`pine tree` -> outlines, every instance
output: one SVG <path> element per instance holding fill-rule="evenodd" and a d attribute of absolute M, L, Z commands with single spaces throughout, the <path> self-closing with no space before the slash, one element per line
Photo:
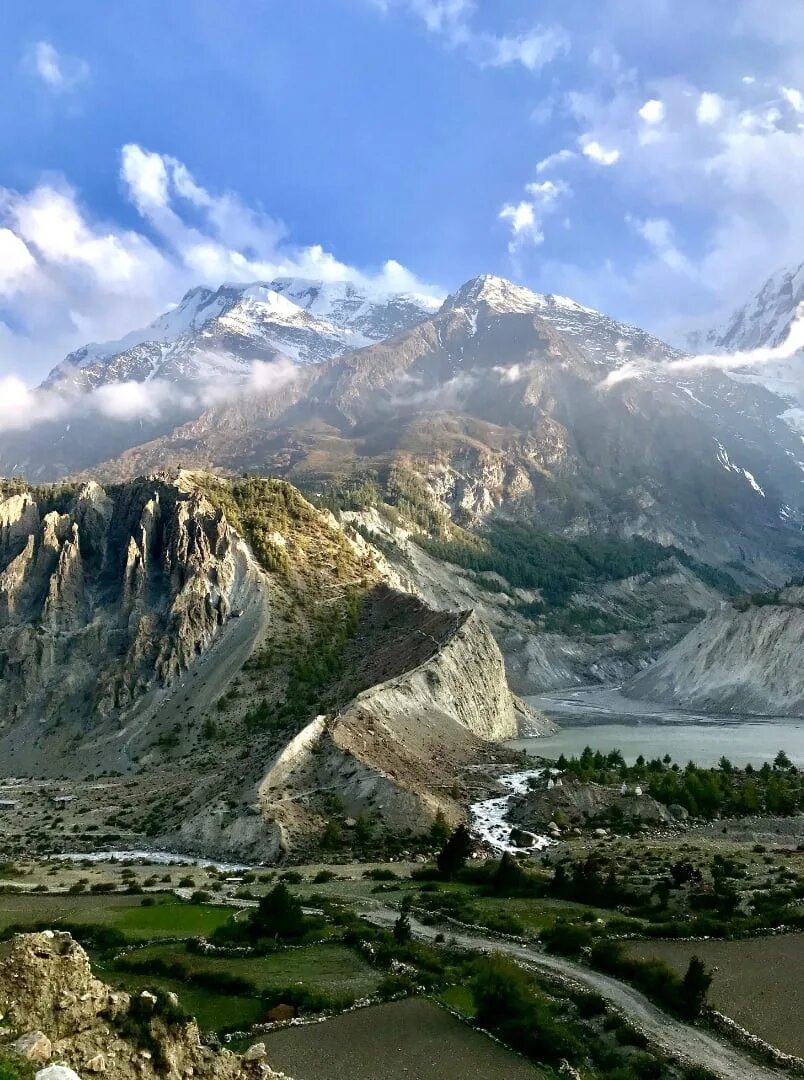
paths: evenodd
<path fill-rule="evenodd" d="M 473 849 L 473 843 L 468 828 L 462 823 L 456 828 L 443 847 L 437 858 L 438 869 L 444 878 L 451 879 L 464 867 Z"/>

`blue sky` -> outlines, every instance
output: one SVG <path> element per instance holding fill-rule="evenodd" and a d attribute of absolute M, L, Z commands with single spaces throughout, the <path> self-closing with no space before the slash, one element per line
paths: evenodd
<path fill-rule="evenodd" d="M 804 8 L 787 0 L 338 0 L 140 0 L 134 5 L 89 0 L 7 0 L 0 12 L 0 369 L 34 382 L 70 349 L 88 340 L 117 336 L 154 316 L 194 283 L 270 276 L 274 272 L 363 277 L 382 286 L 447 292 L 478 273 L 495 272 L 543 291 L 561 292 L 662 333 L 715 320 L 781 265 L 804 258 Z"/>

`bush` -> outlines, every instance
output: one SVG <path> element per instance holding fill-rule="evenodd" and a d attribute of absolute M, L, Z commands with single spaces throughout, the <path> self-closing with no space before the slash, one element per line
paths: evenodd
<path fill-rule="evenodd" d="M 506 1043 L 536 1060 L 549 1064 L 557 1064 L 564 1058 L 570 1061 L 577 1060 L 581 1053 L 581 1047 L 570 1028 L 555 1015 L 550 1005 L 538 996 L 528 975 L 512 961 L 498 955 L 478 961 L 471 986 L 476 1008 L 476 1018 L 479 1025 L 493 1031 Z"/>
<path fill-rule="evenodd" d="M 587 926 L 580 924 L 575 924 L 562 920 L 558 920 L 553 927 L 543 929 L 540 935 L 540 939 L 544 944 L 547 952 L 568 956 L 578 956 L 583 949 L 589 947 L 593 941 L 592 933 Z"/>

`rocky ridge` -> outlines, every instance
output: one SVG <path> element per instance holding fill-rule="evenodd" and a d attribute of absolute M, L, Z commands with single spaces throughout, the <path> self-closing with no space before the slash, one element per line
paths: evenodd
<path fill-rule="evenodd" d="M 261 1043 L 244 1055 L 202 1045 L 197 1025 L 185 1015 L 175 995 L 151 994 L 148 990 L 134 996 L 113 990 L 94 976 L 86 953 L 67 933 L 46 932 L 18 935 L 0 947 L 0 1046 L 8 1055 L 40 1067 L 52 1062 L 83 1077 L 102 1074 L 117 1080 L 184 1080 L 191 1075 L 206 1080 L 280 1080 L 284 1075 L 269 1069 Z"/>
<path fill-rule="evenodd" d="M 224 480 L 180 471 L 103 489 L 98 485 L 12 491 L 0 506 L 0 747 L 5 769 L 34 778 L 30 789 L 13 788 L 23 843 L 56 800 L 68 799 L 78 816 L 104 814 L 105 772 L 123 776 L 115 800 L 127 810 L 111 814 L 111 821 L 130 830 L 125 845 L 148 843 L 226 857 L 273 859 L 310 846 L 331 820 L 333 796 L 348 818 L 369 817 L 381 834 L 427 831 L 440 810 L 452 822 L 460 818 L 462 769 L 493 756 L 493 741 L 547 728 L 508 689 L 502 656 L 491 634 L 471 611 L 435 610 L 419 599 L 385 585 L 378 554 L 282 481 Z M 35 784 L 55 776 L 66 778 L 51 800 Z"/>

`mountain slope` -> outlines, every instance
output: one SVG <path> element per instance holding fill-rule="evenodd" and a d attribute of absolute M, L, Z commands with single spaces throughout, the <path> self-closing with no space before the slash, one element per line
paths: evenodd
<path fill-rule="evenodd" d="M 289 485 L 280 481 L 220 481 L 210 475 L 164 474 L 105 489 L 96 484 L 10 491 L 0 505 L 0 757 L 5 775 L 35 777 L 29 788 L 14 787 L 22 802 L 19 841 L 26 844 L 50 811 L 38 781 L 61 776 L 83 825 L 108 810 L 106 785 L 88 783 L 108 774 L 122 776 L 114 798 L 121 811 L 111 814 L 122 847 L 151 843 L 269 859 L 313 846 L 333 816 L 332 799 L 348 814 L 370 820 L 379 847 L 403 831 L 425 833 L 440 810 L 449 821 L 458 821 L 463 810 L 454 790 L 466 765 L 486 759 L 489 741 L 517 734 L 518 724 L 535 718 L 508 690 L 502 658 L 491 635 L 472 613 L 441 612 L 385 586 L 370 550 L 349 540 L 331 516 L 317 512 Z M 287 770 L 287 762 L 314 741 L 308 768 Z"/>
<path fill-rule="evenodd" d="M 131 476 L 178 460 L 195 467 L 276 472 L 315 489 L 328 479 L 372 473 L 383 482 L 397 468 L 414 473 L 431 497 L 460 522 L 477 523 L 495 514 L 514 515 L 549 530 L 624 536 L 637 534 L 681 547 L 702 560 L 722 565 L 730 563 L 758 578 L 784 579 L 797 564 L 803 471 L 799 440 L 778 416 L 782 404 L 774 394 L 709 370 L 681 375 L 663 366 L 678 354 L 657 339 L 561 298 L 544 297 L 488 276 L 466 284 L 433 316 L 393 339 L 349 353 L 335 361 L 305 368 L 281 393 L 239 399 L 99 467 L 106 476 Z"/>
<path fill-rule="evenodd" d="M 0 433 L 0 475 L 22 475 L 39 482 L 59 479 L 170 431 L 176 426 L 198 416 L 210 402 L 225 400 L 248 388 L 254 380 L 276 385 L 292 377 L 293 365 L 313 364 L 398 333 L 430 315 L 439 303 L 428 296 L 373 291 L 351 282 L 326 282 L 284 278 L 270 282 L 191 289 L 175 308 L 118 341 L 85 345 L 62 360 L 31 398 L 30 423 L 22 416 L 20 426 Z"/>
<path fill-rule="evenodd" d="M 742 352 L 762 346 L 777 346 L 783 343 L 797 314 L 799 305 L 804 301 L 804 263 L 794 268 L 784 268 L 769 277 L 755 295 L 733 313 L 722 325 L 702 334 L 692 335 L 690 343 L 696 352 L 702 349 L 714 352 Z"/>
<path fill-rule="evenodd" d="M 804 681 L 801 664 L 801 644 L 804 633 L 804 588 L 785 588 L 765 603 L 736 607 L 727 605 L 704 620 L 654 665 L 625 685 L 622 692 L 636 698 L 684 708 L 725 714 L 730 712 L 774 716 L 800 716 L 804 710 Z"/>
<path fill-rule="evenodd" d="M 689 345 L 695 351 L 728 354 L 740 353 L 762 348 L 779 349 L 804 317 L 804 263 L 795 268 L 782 269 L 768 279 L 754 297 L 736 311 L 723 325 L 703 334 L 690 334 Z M 775 395 L 781 401 L 777 412 L 782 421 L 787 424 L 798 438 L 804 437 L 804 351 L 783 350 L 785 355 L 768 357 L 760 362 L 735 365 L 731 373 L 734 380 L 759 386 Z"/>

